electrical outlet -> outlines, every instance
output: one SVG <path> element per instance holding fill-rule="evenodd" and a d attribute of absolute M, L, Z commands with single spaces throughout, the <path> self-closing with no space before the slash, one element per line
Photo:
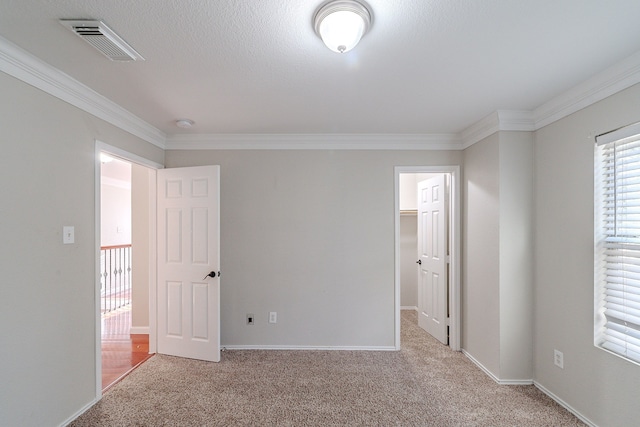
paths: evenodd
<path fill-rule="evenodd" d="M 563 359 L 563 353 L 558 350 L 555 350 L 554 348 L 554 364 L 561 369 L 563 369 L 563 364 L 564 366 Z"/>
<path fill-rule="evenodd" d="M 247 325 L 253 325 L 254 323 L 254 315 L 252 314 L 247 314 L 246 317 Z"/>
<path fill-rule="evenodd" d="M 275 324 L 276 322 L 277 324 L 277 312 L 270 312 L 269 315 L 269 323 Z"/>

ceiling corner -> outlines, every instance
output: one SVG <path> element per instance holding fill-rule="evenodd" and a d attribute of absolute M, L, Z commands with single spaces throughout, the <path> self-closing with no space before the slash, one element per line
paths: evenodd
<path fill-rule="evenodd" d="M 46 63 L 0 36 L 0 71 L 12 76 L 53 96 L 95 116 L 160 148 L 164 149 L 166 145 L 166 134 L 105 97 L 101 95 L 64 73 Z"/>
<path fill-rule="evenodd" d="M 597 74 L 589 79 L 578 84 L 569 90 L 539 106 L 534 111 L 535 126 L 536 130 L 548 125 L 605 98 L 636 84 L 640 83 L 640 51 L 637 52 L 618 63 Z"/>

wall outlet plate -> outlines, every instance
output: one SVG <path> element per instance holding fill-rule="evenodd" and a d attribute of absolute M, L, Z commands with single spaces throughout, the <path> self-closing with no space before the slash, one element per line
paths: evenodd
<path fill-rule="evenodd" d="M 247 325 L 253 325 L 255 320 L 254 315 L 252 314 L 247 314 L 246 317 Z"/>
<path fill-rule="evenodd" d="M 563 353 L 558 350 L 555 350 L 554 348 L 554 364 L 561 369 L 563 369 L 563 364 L 564 366 L 563 359 Z"/>
<path fill-rule="evenodd" d="M 277 324 L 277 312 L 270 312 L 269 315 L 269 323 L 275 324 L 276 322 Z"/>

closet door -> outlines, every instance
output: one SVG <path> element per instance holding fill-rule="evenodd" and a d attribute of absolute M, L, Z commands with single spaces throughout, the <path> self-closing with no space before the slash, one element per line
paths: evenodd
<path fill-rule="evenodd" d="M 448 344 L 448 260 L 447 233 L 448 205 L 446 183 L 446 176 L 443 174 L 418 183 L 418 261 L 419 267 L 418 292 L 419 326 L 444 344 Z"/>

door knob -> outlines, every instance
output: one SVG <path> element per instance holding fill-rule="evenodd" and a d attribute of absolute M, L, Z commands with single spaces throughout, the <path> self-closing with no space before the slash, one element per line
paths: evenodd
<path fill-rule="evenodd" d="M 216 273 L 215 271 L 211 271 L 210 273 L 206 275 L 203 279 L 204 280 L 208 277 L 216 278 L 214 277 L 216 277 Z"/>
<path fill-rule="evenodd" d="M 420 265 L 423 263 L 421 262 L 423 261 L 419 260 L 415 262 Z"/>

